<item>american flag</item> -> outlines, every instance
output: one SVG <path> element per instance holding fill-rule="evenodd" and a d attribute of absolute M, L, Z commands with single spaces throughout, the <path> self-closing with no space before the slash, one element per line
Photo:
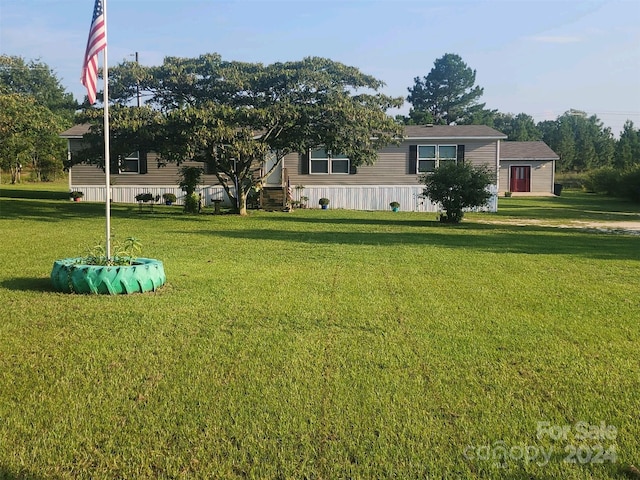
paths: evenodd
<path fill-rule="evenodd" d="M 106 28 L 103 7 L 103 0 L 96 0 L 85 54 L 81 80 L 82 84 L 86 87 L 90 104 L 94 104 L 96 100 L 98 65 L 98 55 L 106 46 Z"/>

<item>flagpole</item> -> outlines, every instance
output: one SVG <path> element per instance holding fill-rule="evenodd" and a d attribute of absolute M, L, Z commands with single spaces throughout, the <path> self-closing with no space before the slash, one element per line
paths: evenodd
<path fill-rule="evenodd" d="M 110 176 L 110 169 L 109 116 L 108 72 L 108 57 L 107 52 L 108 48 L 107 35 L 107 0 L 103 0 L 104 29 L 105 35 L 105 46 L 103 52 L 103 60 L 104 102 L 104 141 L 105 151 L 104 155 L 105 161 L 105 200 L 106 228 L 105 251 L 108 261 L 111 257 L 111 230 L 110 219 L 111 213 L 110 209 L 111 201 Z"/>

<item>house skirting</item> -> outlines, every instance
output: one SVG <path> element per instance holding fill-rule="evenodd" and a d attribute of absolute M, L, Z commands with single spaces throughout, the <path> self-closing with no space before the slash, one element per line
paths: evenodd
<path fill-rule="evenodd" d="M 400 203 L 400 211 L 433 212 L 439 211 L 439 205 L 433 203 L 427 198 L 423 198 L 423 186 L 381 186 L 375 185 L 373 186 L 305 186 L 303 190 L 296 189 L 293 193 L 293 200 L 299 200 L 301 196 L 309 197 L 307 204 L 310 208 L 319 208 L 319 199 L 324 197 L 330 200 L 329 208 L 337 208 L 355 210 L 389 210 L 391 202 L 395 201 Z M 492 196 L 486 207 L 479 209 L 481 211 L 497 212 L 497 187 L 493 184 L 490 188 Z"/>
<path fill-rule="evenodd" d="M 172 193 L 176 195 L 177 199 L 176 204 L 183 205 L 184 203 L 185 192 L 175 185 L 169 185 L 165 186 L 159 185 L 150 186 L 122 185 L 111 185 L 111 194 L 112 202 L 117 203 L 136 203 L 135 196 L 141 193 L 151 193 L 154 197 L 159 196 L 160 198 L 159 202 L 163 202 L 162 198 L 162 194 L 167 193 Z M 203 186 L 195 192 L 202 194 L 203 207 L 211 205 L 214 199 L 223 199 L 223 205 L 230 205 L 230 201 L 224 189 L 220 186 Z M 74 184 L 69 187 L 73 191 L 82 191 L 84 194 L 83 201 L 96 202 L 105 202 L 105 186 L 95 185 L 82 185 Z"/>
<path fill-rule="evenodd" d="M 439 212 L 439 206 L 428 199 L 422 197 L 423 186 L 341 186 L 307 186 L 303 189 L 294 189 L 293 194 L 293 200 L 300 200 L 301 195 L 308 197 L 307 205 L 311 208 L 320 208 L 319 199 L 324 197 L 330 200 L 329 208 L 356 210 L 390 210 L 389 204 L 394 201 L 399 202 L 401 211 L 431 212 Z M 135 196 L 141 193 L 150 193 L 154 196 L 160 196 L 160 202 L 163 193 L 174 193 L 177 198 L 177 204 L 183 204 L 185 194 L 180 188 L 174 185 L 166 186 L 141 186 L 129 185 L 125 186 L 111 185 L 111 198 L 114 203 L 136 203 Z M 197 192 L 202 194 L 203 207 L 211 205 L 213 200 L 218 199 L 223 200 L 223 205 L 230 205 L 230 200 L 221 186 L 213 185 L 211 186 L 202 186 Z M 71 185 L 70 189 L 84 192 L 84 201 L 97 202 L 105 202 L 105 187 L 97 185 Z M 496 212 L 498 203 L 497 187 L 493 184 L 490 188 L 492 195 L 487 205 L 477 210 L 482 211 Z"/>

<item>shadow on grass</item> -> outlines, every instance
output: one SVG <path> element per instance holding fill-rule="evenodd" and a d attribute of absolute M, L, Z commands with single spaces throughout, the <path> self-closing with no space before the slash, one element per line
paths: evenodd
<path fill-rule="evenodd" d="M 16 470 L 10 468 L 5 466 L 0 465 L 0 480 L 44 480 L 45 477 L 32 473 L 24 469 Z M 55 476 L 47 476 L 46 478 L 50 480 L 56 480 L 61 477 Z"/>
<path fill-rule="evenodd" d="M 424 227 L 432 224 L 439 225 L 439 223 L 433 221 L 431 216 L 419 218 L 411 219 L 379 218 L 364 218 L 361 216 L 356 217 L 320 216 L 307 216 L 301 217 L 294 214 L 282 214 L 277 218 L 277 222 L 309 224 L 361 225 L 377 225 L 407 227 Z M 266 221 L 271 222 L 275 220 L 266 215 L 261 217 L 256 217 L 256 221 Z"/>
<path fill-rule="evenodd" d="M 45 278 L 20 277 L 16 278 L 11 278 L 0 282 L 0 286 L 8 290 L 16 291 L 37 292 L 57 292 L 54 288 L 51 280 L 49 277 Z"/>
<path fill-rule="evenodd" d="M 640 240 L 633 236 L 571 230 L 548 227 L 536 227 L 500 226 L 471 223 L 444 227 L 437 222 L 421 222 L 420 231 L 409 232 L 341 231 L 291 231 L 270 229 L 250 230 L 221 230 L 196 232 L 206 236 L 261 241 L 276 241 L 318 244 L 388 246 L 414 245 L 433 246 L 445 248 L 458 248 L 496 253 L 567 255 L 598 259 L 640 260 Z"/>
<path fill-rule="evenodd" d="M 0 189 L 0 197 L 10 198 L 33 199 L 63 200 L 69 200 L 69 194 L 67 191 L 55 190 L 38 190 L 26 189 L 18 187 L 5 186 L 3 185 Z"/>
<path fill-rule="evenodd" d="M 10 199 L 0 199 L 0 219 L 20 219 L 33 220 L 47 222 L 57 222 L 72 218 L 88 218 L 104 216 L 105 208 L 103 204 L 83 202 L 57 201 Z"/>
<path fill-rule="evenodd" d="M 59 222 L 67 219 L 92 218 L 103 218 L 105 214 L 105 204 L 97 202 L 81 202 L 61 201 L 57 200 L 53 201 L 27 199 L 1 198 L 0 203 L 0 219 L 21 219 L 48 222 Z M 153 211 L 145 209 L 141 211 L 137 205 L 131 204 L 115 204 L 111 205 L 111 215 L 115 218 L 122 217 L 135 218 L 141 221 L 148 220 L 156 220 L 160 218 L 183 218 L 191 220 L 199 217 L 195 215 L 185 215 L 181 208 L 158 206 Z"/>

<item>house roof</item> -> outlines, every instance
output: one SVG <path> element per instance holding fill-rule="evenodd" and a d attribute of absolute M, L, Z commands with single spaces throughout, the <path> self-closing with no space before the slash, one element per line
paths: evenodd
<path fill-rule="evenodd" d="M 509 142 L 502 142 L 500 150 L 500 160 L 559 160 L 559 156 L 543 141 L 523 141 L 521 142 L 511 141 Z"/>
<path fill-rule="evenodd" d="M 488 139 L 505 140 L 507 136 L 496 130 L 490 127 L 482 125 L 438 125 L 428 126 L 404 126 L 404 138 L 410 140 L 427 140 L 450 139 Z M 90 124 L 78 124 L 61 133 L 59 137 L 66 138 L 80 138 L 89 131 Z M 530 143 L 528 142 L 510 142 L 513 143 Z"/>
<path fill-rule="evenodd" d="M 404 126 L 404 134 L 406 139 L 413 139 L 417 140 L 422 139 L 428 140 L 441 139 L 489 139 L 502 140 L 507 138 L 507 136 L 492 128 L 484 125 L 435 125 L 431 126 L 425 125 L 423 126 Z"/>
<path fill-rule="evenodd" d="M 73 126 L 67 130 L 59 134 L 60 137 L 65 138 L 82 138 L 84 134 L 88 132 L 91 124 L 79 124 Z"/>

